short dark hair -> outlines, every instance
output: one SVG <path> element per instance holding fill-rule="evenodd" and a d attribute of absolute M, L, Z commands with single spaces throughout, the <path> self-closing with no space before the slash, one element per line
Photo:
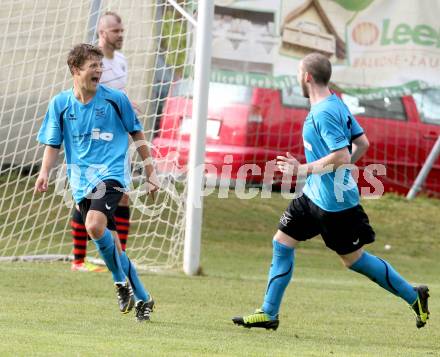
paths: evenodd
<path fill-rule="evenodd" d="M 332 71 L 332 67 L 330 62 L 328 58 L 322 54 L 314 52 L 316 53 L 311 53 L 305 56 L 302 60 L 303 68 L 304 72 L 307 72 L 311 74 L 316 84 L 327 85 L 331 77 Z"/>
<path fill-rule="evenodd" d="M 68 55 L 67 61 L 71 74 L 73 74 L 73 68 L 80 68 L 88 60 L 93 58 L 97 58 L 102 59 L 104 56 L 102 50 L 98 47 L 88 44 L 83 43 L 75 46 L 70 51 Z"/>

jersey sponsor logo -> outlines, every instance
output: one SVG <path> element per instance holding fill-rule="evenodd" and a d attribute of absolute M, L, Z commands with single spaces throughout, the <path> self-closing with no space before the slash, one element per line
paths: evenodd
<path fill-rule="evenodd" d="M 92 134 L 91 136 L 93 140 L 97 140 L 112 141 L 114 136 L 113 133 L 105 132 L 101 132 L 99 128 L 96 128 L 92 129 Z"/>
<path fill-rule="evenodd" d="M 311 144 L 305 140 L 303 140 L 304 146 L 307 150 L 312 151 L 314 151 L 311 149 L 313 149 Z"/>

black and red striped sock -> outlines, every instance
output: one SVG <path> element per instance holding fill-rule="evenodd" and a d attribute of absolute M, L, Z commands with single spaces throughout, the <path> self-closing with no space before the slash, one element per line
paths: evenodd
<path fill-rule="evenodd" d="M 83 263 L 86 255 L 87 247 L 88 236 L 83 220 L 81 213 L 75 208 L 72 215 L 71 224 L 71 228 L 72 228 L 71 232 L 73 240 L 73 252 L 74 258 L 73 263 L 77 264 L 79 263 Z"/>
<path fill-rule="evenodd" d="M 130 224 L 130 214 L 129 207 L 127 206 L 118 206 L 114 214 L 114 216 L 116 224 L 116 228 L 121 245 L 122 251 L 125 251 L 127 242 Z"/>

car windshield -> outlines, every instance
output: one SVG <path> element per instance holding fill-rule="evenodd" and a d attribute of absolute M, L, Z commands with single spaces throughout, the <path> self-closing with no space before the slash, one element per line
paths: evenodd
<path fill-rule="evenodd" d="M 406 117 L 404 107 L 401 98 L 387 97 L 379 99 L 362 99 L 345 93 L 340 96 L 353 115 L 360 115 L 368 117 L 381 118 L 385 118 L 401 120 L 406 120 Z"/>
<path fill-rule="evenodd" d="M 247 104 L 251 102 L 252 94 L 252 88 L 246 86 L 211 82 L 209 89 L 209 106 L 222 106 L 232 104 Z M 187 97 L 192 98 L 193 94 L 193 82 L 189 80 L 184 80 L 174 84 L 171 93 L 171 97 Z"/>
<path fill-rule="evenodd" d="M 412 94 L 416 104 L 417 108 L 421 118 L 425 122 L 440 125 L 440 89 L 427 89 L 420 92 Z"/>

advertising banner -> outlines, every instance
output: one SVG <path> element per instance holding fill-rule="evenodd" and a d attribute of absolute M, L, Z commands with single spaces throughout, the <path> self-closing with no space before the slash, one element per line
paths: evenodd
<path fill-rule="evenodd" d="M 308 53 L 318 51 L 328 56 L 333 64 L 332 84 L 344 92 L 368 99 L 383 97 L 401 96 L 421 89 L 440 86 L 440 26 L 437 18 L 440 13 L 440 2 L 432 0 L 254 0 L 216 0 L 213 40 L 212 81 L 241 84 L 257 87 L 287 88 L 296 85 L 296 73 L 299 60 Z"/>

